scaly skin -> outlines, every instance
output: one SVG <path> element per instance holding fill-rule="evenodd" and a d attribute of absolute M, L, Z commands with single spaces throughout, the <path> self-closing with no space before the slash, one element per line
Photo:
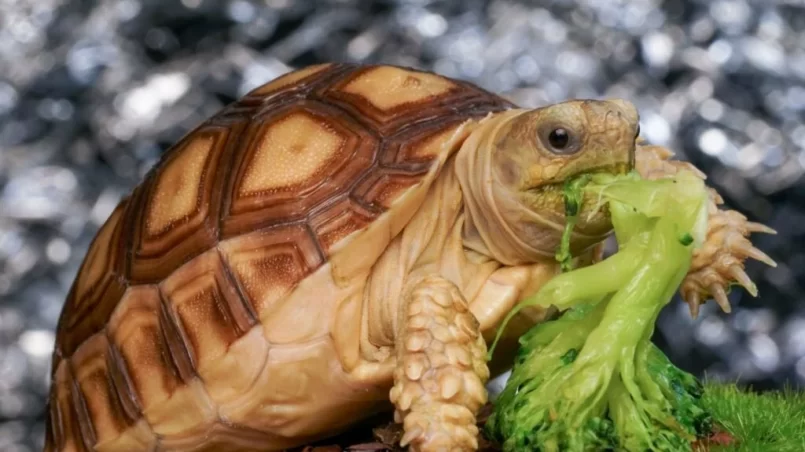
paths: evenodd
<path fill-rule="evenodd" d="M 454 284 L 438 276 L 428 276 L 415 284 L 401 306 L 397 344 L 397 366 L 394 373 L 394 386 L 390 392 L 390 398 L 396 407 L 395 420 L 403 423 L 405 433 L 401 441 L 401 446 L 409 446 L 411 451 L 460 451 L 477 449 L 479 429 L 476 425 L 476 414 L 487 401 L 487 394 L 484 385 L 490 377 L 485 358 L 487 345 L 479 331 L 479 323 L 469 310 L 467 302 Z"/>
<path fill-rule="evenodd" d="M 744 270 L 744 261 L 749 257 L 775 267 L 776 263 L 767 255 L 753 246 L 748 237 L 752 232 L 769 233 L 773 234 L 777 232 L 762 224 L 748 221 L 745 216 L 734 210 L 725 210 L 718 208 L 724 201 L 712 188 L 708 207 L 709 215 L 706 242 L 694 252 L 691 267 L 680 288 L 681 296 L 689 306 L 691 314 L 694 318 L 698 316 L 700 305 L 710 298 L 714 299 L 724 312 L 730 312 L 731 308 L 727 296 L 727 291 L 730 285 L 735 284 L 742 286 L 753 296 L 757 296 L 757 289 Z M 643 178 L 656 179 L 676 174 L 682 168 L 691 170 L 705 180 L 705 175 L 690 163 L 670 160 L 673 154 L 669 149 L 658 146 L 638 146 L 636 153 L 636 168 Z"/>

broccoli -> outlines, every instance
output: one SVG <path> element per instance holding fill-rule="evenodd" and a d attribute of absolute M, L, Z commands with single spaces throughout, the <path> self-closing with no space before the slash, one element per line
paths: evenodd
<path fill-rule="evenodd" d="M 651 341 L 655 321 L 662 307 L 670 301 L 690 267 L 693 250 L 704 242 L 707 222 L 707 190 L 702 180 L 686 170 L 669 179 L 643 180 L 635 173 L 624 175 L 589 174 L 565 184 L 567 226 L 557 258 L 565 270 L 534 295 L 520 303 L 505 319 L 489 352 L 490 357 L 507 322 L 523 307 L 531 305 L 554 306 L 566 312 L 558 319 L 535 326 L 520 338 L 520 347 L 507 384 L 495 402 L 493 411 L 484 428 L 488 437 L 500 444 L 505 451 L 586 451 L 590 450 L 667 451 L 691 450 L 692 442 L 710 432 L 712 420 L 701 404 L 702 386 L 693 376 L 675 367 Z M 593 212 L 607 203 L 618 244 L 618 252 L 596 264 L 570 270 L 569 235 L 577 215 L 581 215 L 583 196 L 596 201 Z"/>

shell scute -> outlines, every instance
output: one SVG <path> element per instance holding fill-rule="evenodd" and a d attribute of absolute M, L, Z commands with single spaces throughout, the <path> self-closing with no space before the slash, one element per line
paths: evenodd
<path fill-rule="evenodd" d="M 457 85 L 448 79 L 437 75 L 423 72 L 418 73 L 403 69 L 389 66 L 382 66 L 365 70 L 341 85 L 340 92 L 362 97 L 378 112 L 388 114 L 402 107 L 431 102 L 458 89 Z"/>
<path fill-rule="evenodd" d="M 373 163 L 377 145 L 377 139 L 359 125 L 344 118 L 338 119 L 324 106 L 311 102 L 304 102 L 252 123 L 246 134 L 248 142 L 237 164 L 229 205 L 222 220 L 223 238 L 279 223 L 302 219 L 319 204 L 335 197 L 347 190 L 356 174 L 367 171 Z"/>
<path fill-rule="evenodd" d="M 381 172 L 377 172 L 363 184 L 357 188 L 356 193 L 364 204 L 373 208 L 383 210 L 389 209 L 396 200 L 400 198 L 400 195 L 421 182 L 421 175 L 391 170 Z"/>
<path fill-rule="evenodd" d="M 217 114 L 207 121 L 211 123 L 227 124 L 239 121 L 247 117 L 252 119 L 271 114 L 286 107 L 314 99 L 313 91 L 328 86 L 333 81 L 338 79 L 346 72 L 353 70 L 353 65 L 338 63 L 324 63 L 288 72 L 275 79 L 255 88 L 236 102 L 226 106 Z"/>
<path fill-rule="evenodd" d="M 207 207 L 204 198 L 204 182 L 207 175 L 206 166 L 215 144 L 215 136 L 201 132 L 192 137 L 182 150 L 173 155 L 171 161 L 166 163 L 154 185 L 154 190 L 145 207 L 145 229 L 143 235 L 143 242 L 177 230 L 179 225 L 188 223 L 202 215 Z"/>
<path fill-rule="evenodd" d="M 149 175 L 141 186 L 142 206 L 132 211 L 132 223 L 138 225 L 133 234 L 133 256 L 131 260 L 128 277 L 133 284 L 160 282 L 174 270 L 177 262 L 186 262 L 214 246 L 217 240 L 218 207 L 220 203 L 220 194 L 216 188 L 216 177 L 223 177 L 226 167 L 227 148 L 231 145 L 229 128 L 214 126 L 203 126 L 183 139 L 171 150 L 162 163 Z"/>
<path fill-rule="evenodd" d="M 457 82 L 435 74 L 417 71 L 391 66 L 363 67 L 320 91 L 322 97 L 344 109 L 368 124 L 380 133 L 387 136 L 402 127 L 428 119 L 450 116 L 449 110 L 454 103 L 459 103 L 475 95 Z"/>
<path fill-rule="evenodd" d="M 149 406 L 169 398 L 175 389 L 180 387 L 182 383 L 177 366 L 171 357 L 170 351 L 161 330 L 159 322 L 160 304 L 159 292 L 156 286 L 135 286 L 128 290 L 121 301 L 121 306 L 110 319 L 109 334 L 121 354 L 137 398 L 143 406 Z"/>
<path fill-rule="evenodd" d="M 455 119 L 451 119 L 447 121 L 437 121 L 431 125 L 405 129 L 390 139 L 390 143 L 384 157 L 387 166 L 406 170 L 416 173 L 428 168 L 433 160 L 443 153 L 446 145 L 456 132 L 456 128 L 461 122 Z"/>
<path fill-rule="evenodd" d="M 310 224 L 324 253 L 328 255 L 334 245 L 352 233 L 359 231 L 372 222 L 378 213 L 373 210 L 369 210 L 362 204 L 345 196 L 311 215 Z"/>
<path fill-rule="evenodd" d="M 291 196 L 298 194 L 303 195 L 315 186 L 316 182 L 329 177 L 335 172 L 341 169 L 345 155 L 349 150 L 347 136 L 320 118 L 299 110 L 289 112 L 284 118 L 266 125 L 258 133 L 259 137 L 254 147 L 254 152 L 249 160 L 245 162 L 244 171 L 234 194 L 237 199 L 258 196 L 265 194 L 287 193 Z"/>
<path fill-rule="evenodd" d="M 293 224 L 288 226 L 276 227 L 239 237 L 220 243 L 221 251 L 229 267 L 243 294 L 258 317 L 262 318 L 274 303 L 291 292 L 298 282 L 322 265 L 323 257 L 307 226 L 303 224 Z"/>
<path fill-rule="evenodd" d="M 250 309 L 244 304 L 234 285 L 228 279 L 218 251 L 214 249 L 205 253 L 179 269 L 160 285 L 169 317 L 175 320 L 178 331 L 182 338 L 181 342 L 185 344 L 193 367 L 201 374 L 225 354 L 231 345 L 258 322 Z"/>

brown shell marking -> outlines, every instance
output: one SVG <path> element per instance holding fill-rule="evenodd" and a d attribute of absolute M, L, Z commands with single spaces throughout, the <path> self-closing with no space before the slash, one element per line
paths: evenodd
<path fill-rule="evenodd" d="M 69 450 L 137 448 L 191 436 L 196 429 L 218 425 L 217 408 L 229 404 L 236 410 L 239 398 L 266 369 L 270 335 L 255 326 L 266 322 L 276 304 L 328 259 L 330 250 L 351 233 L 364 229 L 431 171 L 443 140 L 460 122 L 513 106 L 508 102 L 469 84 L 428 73 L 395 67 L 325 64 L 290 73 L 252 91 L 196 128 L 171 148 L 132 193 L 115 209 L 94 239 L 68 297 L 57 330 L 47 438 L 47 445 Z"/>

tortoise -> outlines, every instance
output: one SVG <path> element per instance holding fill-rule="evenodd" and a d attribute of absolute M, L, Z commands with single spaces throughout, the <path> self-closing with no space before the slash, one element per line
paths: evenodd
<path fill-rule="evenodd" d="M 66 299 L 57 327 L 47 412 L 45 451 L 221 450 L 283 450 L 330 437 L 377 413 L 392 412 L 405 431 L 400 444 L 417 451 L 478 449 L 477 413 L 488 399 L 485 383 L 507 369 L 519 334 L 552 314 L 551 310 L 525 309 L 510 326 L 494 361 L 486 363 L 486 347 L 500 321 L 522 296 L 532 293 L 560 271 L 554 255 L 565 222 L 561 182 L 583 172 L 637 170 L 647 178 L 665 177 L 690 164 L 674 160 L 669 151 L 639 141 L 639 113 L 629 101 L 578 99 L 528 109 L 470 83 L 401 65 L 329 63 L 296 69 L 248 93 L 182 137 L 114 209 L 93 240 Z M 723 201 L 713 190 L 708 238 L 679 291 L 694 311 L 710 297 L 729 309 L 724 290 L 732 282 L 754 287 L 743 269 L 748 257 L 775 264 L 748 240 L 750 232 L 774 232 L 736 212 L 717 208 Z M 571 244 L 579 266 L 601 259 L 601 245 L 613 228 L 604 210 L 578 221 Z"/>

